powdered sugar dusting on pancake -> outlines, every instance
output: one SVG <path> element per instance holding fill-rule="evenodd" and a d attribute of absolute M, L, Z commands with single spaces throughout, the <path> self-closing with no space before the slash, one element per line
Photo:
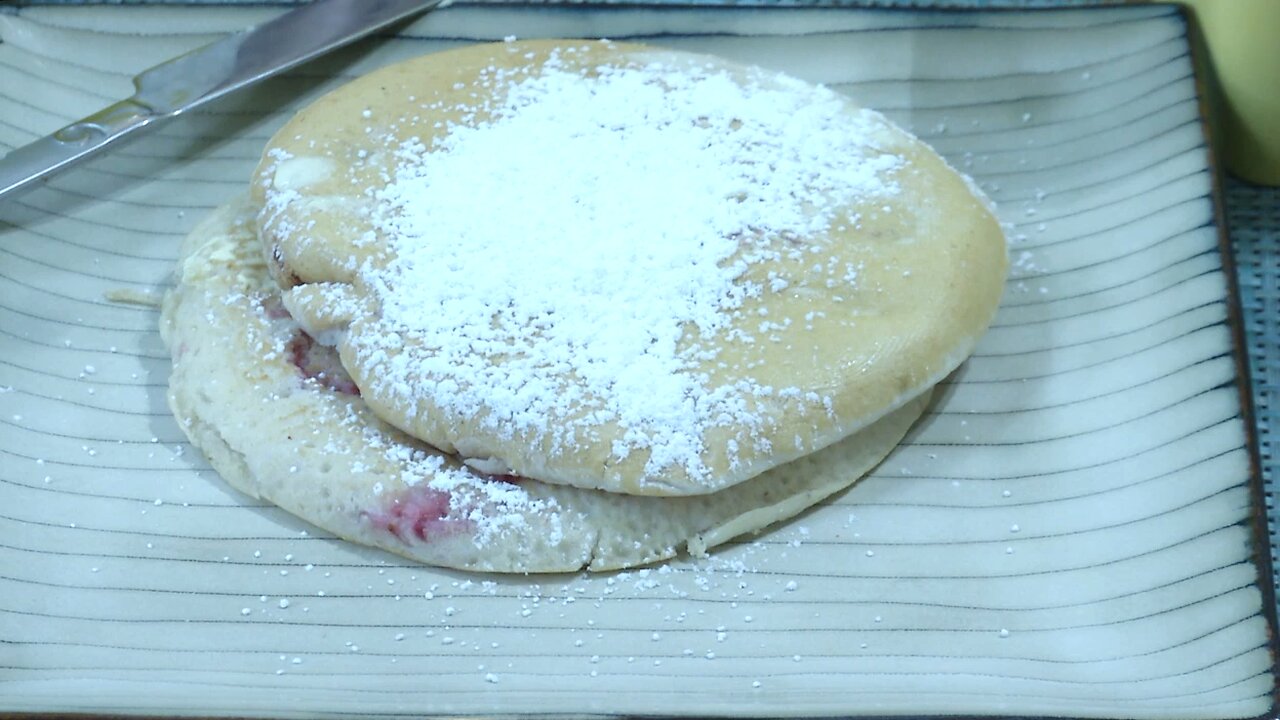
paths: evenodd
<path fill-rule="evenodd" d="M 283 308 L 277 295 L 247 294 L 237 288 L 227 293 L 219 302 L 226 306 L 251 308 L 262 324 L 249 326 L 252 332 L 265 331 L 259 341 L 266 347 L 265 362 L 291 365 L 296 371 L 301 392 L 310 394 L 308 423 L 315 428 L 328 428 L 317 436 L 333 472 L 345 472 L 355 476 L 372 472 L 394 477 L 401 488 L 375 488 L 375 494 L 383 496 L 378 504 L 363 511 L 362 515 L 373 528 L 388 533 L 403 543 L 428 542 L 450 535 L 466 535 L 480 548 L 499 541 L 504 535 L 525 533 L 526 517 L 535 513 L 551 521 L 553 533 L 558 531 L 554 522 L 561 512 L 554 498 L 533 498 L 519 483 L 489 477 L 453 462 L 446 456 L 374 420 L 358 399 L 358 390 L 338 360 L 335 349 L 316 343 Z M 292 465 L 294 474 L 303 469 Z"/>
<path fill-rule="evenodd" d="M 755 70 L 740 78 L 719 67 L 665 60 L 580 69 L 561 61 L 556 49 L 540 68 L 480 72 L 481 120 L 466 119 L 433 140 L 402 143 L 391 181 L 375 194 L 375 227 L 386 237 L 390 261 L 368 264 L 359 278 L 382 308 L 376 331 L 351 337 L 354 353 L 379 368 L 374 392 L 407 398 L 426 391 L 437 407 L 464 417 L 480 417 L 483 426 L 503 437 L 533 434 L 562 449 L 603 423 L 621 428 L 611 447 L 617 459 L 639 450 L 647 453 L 646 476 L 679 466 L 692 478 L 705 480 L 704 439 L 708 427 L 746 428 L 748 438 L 769 419 L 756 416 L 754 398 L 798 396 L 800 389 L 768 386 L 746 376 L 718 386 L 705 374 L 726 342 L 770 342 L 767 316 L 742 327 L 743 300 L 783 291 L 787 282 L 751 280 L 747 273 L 754 264 L 817 251 L 800 239 L 822 235 L 852 201 L 896 193 L 885 177 L 902 159 L 874 149 L 875 118 L 830 91 Z"/>
<path fill-rule="evenodd" d="M 161 330 L 173 356 L 169 401 L 181 426 L 230 484 L 338 535 L 433 564 L 486 571 L 535 572 L 626 567 L 670 557 L 687 547 L 694 554 L 796 513 L 847 486 L 875 465 L 899 440 L 924 407 L 921 398 L 846 440 L 720 492 L 679 498 L 641 497 L 485 475 L 379 421 L 361 397 L 340 391 L 349 380 L 324 346 L 311 343 L 305 356 L 293 351 L 303 330 L 281 305 L 247 218 L 257 211 L 242 199 L 213 213 L 185 241 L 174 288 L 165 297 Z"/>

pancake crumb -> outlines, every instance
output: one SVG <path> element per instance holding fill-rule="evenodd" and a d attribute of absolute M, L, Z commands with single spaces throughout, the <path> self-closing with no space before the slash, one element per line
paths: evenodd
<path fill-rule="evenodd" d="M 149 307 L 157 307 L 161 305 L 162 296 L 154 290 L 141 290 L 130 288 L 117 288 L 105 291 L 104 299 L 116 303 L 138 305 Z"/>

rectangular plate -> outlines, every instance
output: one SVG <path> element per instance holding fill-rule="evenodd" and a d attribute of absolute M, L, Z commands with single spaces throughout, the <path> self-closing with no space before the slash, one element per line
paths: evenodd
<path fill-rule="evenodd" d="M 0 711 L 278 716 L 551 713 L 752 715 L 923 714 L 1183 718 L 1263 717 L 1274 713 L 1269 562 L 1256 540 L 1258 476 L 1250 461 L 1210 167 L 1184 17 L 1166 6 L 1032 12 L 506 6 L 458 6 L 261 88 L 63 177 L 0 212 Z M 157 311 L 118 299 L 156 297 L 167 284 L 180 239 L 206 212 L 243 189 L 266 137 L 299 105 L 345 78 L 410 55 L 508 35 L 630 38 L 762 64 L 844 90 L 920 134 L 992 194 L 1010 231 L 1013 274 L 996 324 L 905 444 L 870 477 L 814 512 L 702 559 L 601 576 L 496 577 L 435 570 L 340 542 L 228 488 L 184 441 L 164 402 L 169 359 L 156 333 Z M 0 144 L 20 144 L 130 93 L 129 77 L 142 68 L 277 12 L 270 7 L 147 6 L 7 8 L 0 16 Z"/>

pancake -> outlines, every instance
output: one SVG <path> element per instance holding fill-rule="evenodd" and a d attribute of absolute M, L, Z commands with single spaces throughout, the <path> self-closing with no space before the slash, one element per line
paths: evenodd
<path fill-rule="evenodd" d="M 921 141 L 838 93 L 777 74 L 698 55 L 605 41 L 529 41 L 470 46 L 393 65 L 355 80 L 301 111 L 270 140 L 252 184 L 263 251 L 288 309 L 313 338 L 335 347 L 369 409 L 379 418 L 484 472 L 633 495 L 675 496 L 717 493 L 849 437 L 918 397 L 961 363 L 994 316 L 1007 267 L 1004 236 L 984 197 Z"/>
<path fill-rule="evenodd" d="M 168 400 L 183 430 L 230 486 L 262 499 L 342 538 L 384 549 L 435 566 L 498 572 L 540 572 L 623 568 L 668 558 L 684 551 L 697 555 L 720 543 L 794 515 L 852 484 L 888 454 L 923 410 L 926 400 L 919 396 L 848 440 L 717 493 L 675 498 L 631 496 L 482 473 L 384 423 L 369 410 L 332 350 L 313 341 L 286 312 L 260 251 L 252 206 L 243 198 L 211 214 L 184 242 L 173 288 L 163 303 L 161 333 L 174 358 Z"/>

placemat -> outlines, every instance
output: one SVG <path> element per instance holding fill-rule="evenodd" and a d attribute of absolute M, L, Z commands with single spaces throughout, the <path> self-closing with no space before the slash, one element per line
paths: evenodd
<path fill-rule="evenodd" d="M 1277 531 L 1280 521 L 1276 500 L 1277 437 L 1274 432 L 1280 411 L 1276 393 L 1280 385 L 1280 188 L 1263 187 L 1229 177 L 1225 187 L 1226 218 L 1236 266 L 1243 315 L 1262 475 L 1265 489 L 1273 563 L 1277 562 Z"/>

